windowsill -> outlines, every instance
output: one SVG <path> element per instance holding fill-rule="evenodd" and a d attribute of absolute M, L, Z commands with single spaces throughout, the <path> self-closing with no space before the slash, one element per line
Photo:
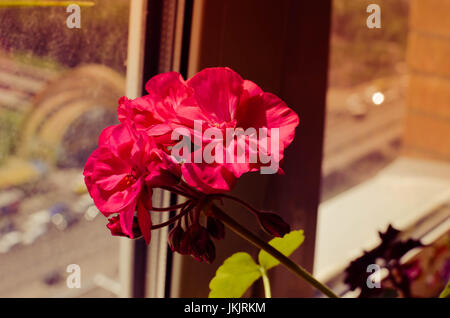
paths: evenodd
<path fill-rule="evenodd" d="M 326 281 L 340 272 L 354 259 L 362 254 L 363 250 L 368 250 L 376 246 L 379 242 L 378 231 L 385 231 L 390 223 L 395 227 L 401 230 L 407 229 L 441 205 L 449 201 L 450 197 L 450 163 L 408 158 L 403 157 L 396 160 L 373 178 L 321 204 L 318 216 L 314 274 L 319 280 Z"/>

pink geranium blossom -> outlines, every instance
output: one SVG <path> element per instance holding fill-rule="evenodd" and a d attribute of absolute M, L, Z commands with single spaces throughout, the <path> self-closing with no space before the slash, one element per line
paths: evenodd
<path fill-rule="evenodd" d="M 148 245 L 151 237 L 151 230 L 174 224 L 169 234 L 169 245 L 173 251 L 192 256 L 197 260 L 211 262 L 215 257 L 215 247 L 212 239 L 222 239 L 225 233 L 224 224 L 217 218 L 212 208 L 213 200 L 231 199 L 245 207 L 255 215 L 262 228 L 274 236 L 284 236 L 291 228 L 276 214 L 256 210 L 241 200 L 226 194 L 243 174 L 252 171 L 264 170 L 267 166 L 261 155 L 273 157 L 278 171 L 278 164 L 283 158 L 285 149 L 293 140 L 296 126 L 299 122 L 298 116 L 280 99 L 273 94 L 265 92 L 253 82 L 243 79 L 229 68 L 210 68 L 202 71 L 187 81 L 178 73 L 171 72 L 155 76 L 146 85 L 147 95 L 134 99 L 123 97 L 119 100 L 118 115 L 120 124 L 106 128 L 99 137 L 98 147 L 87 160 L 84 171 L 85 182 L 89 192 L 101 213 L 109 218 L 107 227 L 113 235 L 135 238 L 143 236 Z M 153 207 L 151 198 L 154 188 L 161 188 L 185 197 L 186 202 L 168 207 Z M 160 224 L 152 224 L 150 211 L 165 212 L 179 210 L 178 214 Z M 195 147 L 189 151 L 178 152 L 179 157 L 173 151 L 185 137 L 189 137 L 189 145 Z M 259 132 L 233 136 L 232 142 L 226 138 L 229 131 L 253 129 Z M 226 160 L 196 161 L 198 154 L 201 159 L 207 149 L 211 149 L 211 155 Z M 258 161 L 240 160 L 243 156 L 247 159 L 256 154 Z M 211 134 L 203 133 L 206 129 Z"/>
<path fill-rule="evenodd" d="M 245 157 L 249 158 L 252 151 L 274 157 L 278 162 L 282 160 L 285 148 L 292 142 L 299 120 L 297 115 L 283 101 L 273 94 L 265 92 L 253 82 L 243 79 L 229 68 L 210 68 L 202 71 L 186 82 L 178 73 L 173 72 L 157 75 L 148 82 L 146 87 L 149 94 L 141 98 L 133 100 L 123 99 L 119 108 L 119 117 L 122 122 L 130 122 L 137 130 L 142 131 L 151 136 L 163 136 L 166 145 L 170 144 L 168 137 L 172 130 L 181 127 L 194 131 L 195 121 L 202 121 L 202 129 L 215 129 L 225 137 L 227 128 L 254 128 L 255 130 L 264 129 L 268 132 L 262 144 L 257 135 L 237 137 L 236 142 L 226 144 L 226 140 L 202 138 L 199 143 L 194 137 L 193 143 L 200 147 L 200 151 L 211 142 L 215 143 L 215 151 L 221 152 L 222 158 L 233 157 L 232 162 L 195 162 L 191 160 L 182 164 L 182 175 L 189 185 L 205 193 L 215 193 L 229 191 L 241 175 L 247 172 L 260 170 L 265 164 L 261 162 L 238 162 L 236 156 L 238 147 L 243 147 Z M 279 136 L 271 136 L 270 132 L 273 127 L 279 130 Z M 277 149 L 271 149 L 272 138 L 277 138 Z"/>
<path fill-rule="evenodd" d="M 88 159 L 84 171 L 85 180 L 88 190 L 100 212 L 108 217 L 113 214 L 119 214 L 122 234 L 134 238 L 133 227 L 133 220 L 136 210 L 140 229 L 147 243 L 150 241 L 151 218 L 148 211 L 152 205 L 151 201 L 152 187 L 163 183 L 168 184 L 176 182 L 176 175 L 166 170 L 177 166 L 171 164 L 165 153 L 157 149 L 152 139 L 142 135 L 134 135 L 127 126 L 122 124 L 106 128 L 99 138 L 99 146 Z"/>
<path fill-rule="evenodd" d="M 119 120 L 132 126 L 136 131 L 143 132 L 150 136 L 161 136 L 170 133 L 175 125 L 177 114 L 180 108 L 195 105 L 192 90 L 188 88 L 180 74 L 175 72 L 169 72 L 155 76 L 146 83 L 146 89 L 148 94 L 136 99 L 129 99 L 125 96 L 119 99 L 118 116 Z"/>

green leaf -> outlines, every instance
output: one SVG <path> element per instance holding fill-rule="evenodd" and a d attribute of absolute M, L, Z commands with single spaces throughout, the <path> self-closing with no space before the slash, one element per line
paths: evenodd
<path fill-rule="evenodd" d="M 283 254 L 283 255 L 288 256 L 292 254 L 304 241 L 304 237 L 303 230 L 295 230 L 285 235 L 283 238 L 274 238 L 268 243 Z M 259 264 L 267 270 L 279 264 L 280 262 L 266 252 L 261 250 L 258 256 Z"/>
<path fill-rule="evenodd" d="M 440 298 L 450 298 L 450 281 L 449 281 L 446 286 L 445 288 L 440 295 Z"/>
<path fill-rule="evenodd" d="M 240 298 L 245 292 L 255 281 L 261 277 L 261 272 L 259 267 L 248 253 L 242 252 L 238 252 L 229 257 L 218 269 L 215 276 L 211 281 L 209 286 L 210 288 L 209 298 Z"/>
<path fill-rule="evenodd" d="M 260 264 L 256 264 L 250 255 L 244 252 L 235 253 L 224 262 L 218 269 L 215 276 L 211 281 L 209 286 L 210 288 L 209 298 L 237 298 L 242 297 L 246 290 L 269 269 L 279 264 L 277 260 L 262 250 L 258 256 Z M 304 237 L 303 230 L 296 230 L 287 234 L 282 238 L 275 238 L 268 243 L 287 257 L 291 254 L 303 243 Z"/>

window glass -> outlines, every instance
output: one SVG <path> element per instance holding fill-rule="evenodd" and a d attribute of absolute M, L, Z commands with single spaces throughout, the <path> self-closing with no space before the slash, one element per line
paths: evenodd
<path fill-rule="evenodd" d="M 330 55 L 329 84 L 327 99 L 327 107 L 323 166 L 322 199 L 324 201 L 368 179 L 398 156 L 401 144 L 402 123 L 405 106 L 405 92 L 407 81 L 406 52 L 409 0 L 381 1 L 376 2 L 380 9 L 380 28 L 367 26 L 367 20 L 374 11 L 367 12 L 369 1 L 333 0 Z M 372 22 L 376 24 L 376 20 L 368 19 Z"/>
<path fill-rule="evenodd" d="M 95 5 L 75 7 L 57 6 L 50 7 L 30 6 L 0 7 L 0 297 L 113 297 L 108 281 L 117 280 L 119 241 L 108 234 L 104 218 L 100 218 L 84 185 L 82 171 L 85 161 L 97 144 L 97 137 L 103 128 L 116 122 L 117 99 L 124 94 L 128 28 L 129 0 L 96 0 L 83 3 Z"/>
<path fill-rule="evenodd" d="M 395 177 L 405 167 L 392 167 L 402 152 L 404 119 L 406 106 L 407 84 L 407 69 L 406 57 L 408 33 L 409 0 L 381 0 L 374 3 L 363 1 L 333 0 L 332 16 L 326 116 L 321 189 L 321 202 L 318 215 L 314 271 L 319 278 L 325 280 L 340 272 L 355 258 L 378 243 L 377 231 L 385 231 L 389 223 L 394 223 L 413 215 L 414 202 L 408 199 L 417 189 L 408 187 L 407 178 Z M 391 172 L 386 171 L 391 165 Z M 385 177 L 379 177 L 383 173 Z"/>
<path fill-rule="evenodd" d="M 379 232 L 384 233 L 390 224 L 405 236 L 421 239 L 424 244 L 433 243 L 429 250 L 424 249 L 423 255 L 442 248 L 439 237 L 448 241 L 448 213 L 450 174 L 448 137 L 450 130 L 448 119 L 448 78 L 447 55 L 448 37 L 443 35 L 449 29 L 442 15 L 446 12 L 442 1 L 379 0 L 374 2 L 360 1 L 334 0 L 331 35 L 329 85 L 328 89 L 322 183 L 322 201 L 319 208 L 315 257 L 315 274 L 323 280 L 337 277 L 350 262 L 380 244 Z M 445 277 L 445 264 L 423 258 L 420 265 L 425 277 Z M 436 296 L 429 291 L 442 289 L 437 281 L 418 291 L 416 295 Z M 428 268 L 425 262 L 434 262 L 436 269 Z"/>

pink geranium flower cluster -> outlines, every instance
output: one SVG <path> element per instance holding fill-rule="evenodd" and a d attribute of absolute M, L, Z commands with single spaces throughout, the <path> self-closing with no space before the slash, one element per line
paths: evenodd
<path fill-rule="evenodd" d="M 150 79 L 146 85 L 147 95 L 133 100 L 123 97 L 119 100 L 118 115 L 120 124 L 106 128 L 100 135 L 97 148 L 88 159 L 84 170 L 85 182 L 94 202 L 103 215 L 109 218 L 108 226 L 112 234 L 134 238 L 143 236 L 148 245 L 152 230 L 171 223 L 175 224 L 169 235 L 170 246 L 175 251 L 194 256 L 197 260 L 213 261 L 215 253 L 211 238 L 222 239 L 224 234 L 223 224 L 208 211 L 209 198 L 219 198 L 233 187 L 239 177 L 248 172 L 261 170 L 268 164 L 261 161 L 253 162 L 238 160 L 218 160 L 211 162 L 181 159 L 172 153 L 180 139 L 189 136 L 193 149 L 191 153 L 183 153 L 184 158 L 194 157 L 207 147 L 214 146 L 213 155 L 223 158 L 236 157 L 240 146 L 247 157 L 252 152 L 272 155 L 278 162 L 282 160 L 285 148 L 292 142 L 299 121 L 298 116 L 275 95 L 265 92 L 253 82 L 243 79 L 229 68 L 208 68 L 186 81 L 176 72 L 163 73 Z M 224 136 L 227 128 L 256 129 L 265 129 L 264 142 L 255 134 L 237 136 L 237 142 L 228 143 L 225 139 L 202 135 L 195 129 L 200 121 L 202 130 L 211 129 L 215 135 Z M 154 207 L 152 203 L 152 191 L 157 188 L 165 189 L 187 197 L 186 203 L 166 208 Z M 290 229 L 276 214 L 255 211 L 261 225 L 272 234 L 281 235 Z M 152 225 L 150 211 L 164 212 L 179 209 L 179 213 L 168 224 Z M 271 128 L 276 128 L 277 134 L 271 134 Z M 275 140 L 277 147 L 270 146 Z"/>

